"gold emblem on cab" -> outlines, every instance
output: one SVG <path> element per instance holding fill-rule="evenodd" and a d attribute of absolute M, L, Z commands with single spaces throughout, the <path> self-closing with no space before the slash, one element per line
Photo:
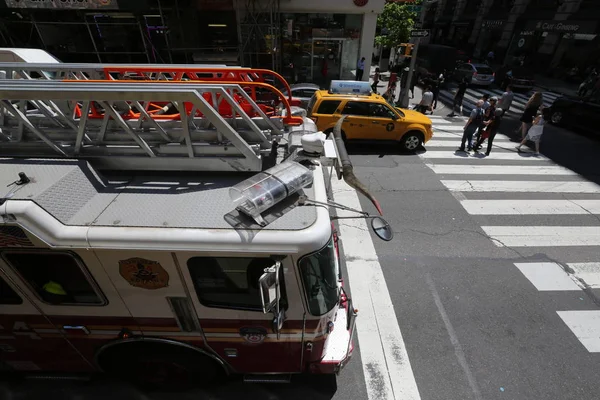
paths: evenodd
<path fill-rule="evenodd" d="M 145 289 L 159 289 L 168 286 L 169 276 L 165 269 L 157 262 L 140 258 L 132 258 L 119 261 L 119 267 L 120 275 L 133 286 Z"/>

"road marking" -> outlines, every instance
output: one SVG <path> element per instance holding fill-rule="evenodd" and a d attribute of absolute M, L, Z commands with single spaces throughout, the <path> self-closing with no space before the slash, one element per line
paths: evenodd
<path fill-rule="evenodd" d="M 455 355 L 465 374 L 468 382 L 474 395 L 474 398 L 478 400 L 483 398 L 482 396 L 475 378 L 470 369 L 463 349 L 460 343 L 443 304 L 430 274 L 426 273 L 426 280 L 434 299 L 436 305 L 444 323 L 455 351 Z"/>
<path fill-rule="evenodd" d="M 484 200 L 462 200 L 461 204 L 469 214 L 474 215 L 573 215 L 600 214 L 600 200 L 500 200 L 495 200 L 488 199 Z"/>
<path fill-rule="evenodd" d="M 421 158 L 428 159 L 470 159 L 468 158 L 491 160 L 505 160 L 528 161 L 547 161 L 548 159 L 543 156 L 534 156 L 533 153 L 517 153 L 516 151 L 512 152 L 492 152 L 490 156 L 486 156 L 482 153 L 470 153 L 455 151 L 428 151 L 423 153 L 419 154 Z M 456 144 L 457 150 L 460 145 L 460 137 L 458 137 Z M 436 134 L 434 133 L 433 137 L 436 138 Z"/>
<path fill-rule="evenodd" d="M 460 138 L 458 138 L 459 141 L 457 142 L 457 136 L 452 135 L 452 139 L 456 140 L 444 140 L 447 138 L 440 138 L 438 134 L 434 134 L 434 138 L 426 143 L 427 147 L 438 147 L 458 149 L 460 142 Z M 500 139 L 498 140 L 494 140 L 494 147 L 497 148 L 502 146 L 507 147 L 513 144 L 507 139 Z"/>
<path fill-rule="evenodd" d="M 520 192 L 543 193 L 600 193 L 600 186 L 591 182 L 544 181 L 504 181 L 468 180 L 441 180 L 442 184 L 447 187 L 450 191 L 475 192 Z"/>
<path fill-rule="evenodd" d="M 595 353 L 600 352 L 600 311 L 594 310 L 582 310 L 578 311 L 557 311 L 557 313 L 560 317 L 586 349 L 590 352 Z"/>
<path fill-rule="evenodd" d="M 450 125 L 445 125 L 441 127 L 437 126 L 434 124 L 433 126 L 434 134 L 439 131 L 461 132 L 461 136 L 464 130 L 464 126 Z"/>
<path fill-rule="evenodd" d="M 462 136 L 462 133 L 453 133 L 437 131 L 435 127 L 434 128 L 433 127 L 434 131 L 433 137 L 436 139 L 439 138 L 449 138 L 456 139 L 460 140 Z"/>
<path fill-rule="evenodd" d="M 564 270 L 560 265 L 552 262 L 543 262 L 535 263 L 513 263 L 536 288 L 539 291 L 575 291 L 582 290 Z"/>
<path fill-rule="evenodd" d="M 425 164 L 437 174 L 478 175 L 557 175 L 580 176 L 567 168 L 555 165 L 550 166 L 546 165 L 541 166 L 503 165 L 467 165 L 437 164 Z"/>
<path fill-rule="evenodd" d="M 588 286 L 591 288 L 600 288 L 600 262 L 589 262 L 587 263 L 567 263 L 568 267 L 574 271 L 573 275 L 577 278 L 581 280 Z"/>
<path fill-rule="evenodd" d="M 483 231 L 491 238 L 498 247 L 538 247 L 561 246 L 600 246 L 600 226 L 574 226 L 570 227 L 560 226 L 482 226 Z"/>
<path fill-rule="evenodd" d="M 369 400 L 420 400 L 419 392 L 388 289 L 366 221 L 362 219 L 339 219 L 339 231 L 345 256 L 349 283 L 354 304 L 359 310 L 357 321 L 357 332 Z M 348 207 L 361 210 L 360 202 L 356 191 L 340 180 L 332 179 L 332 188 L 335 201 Z M 356 213 L 337 209 L 339 217 L 349 216 L 356 217 Z"/>

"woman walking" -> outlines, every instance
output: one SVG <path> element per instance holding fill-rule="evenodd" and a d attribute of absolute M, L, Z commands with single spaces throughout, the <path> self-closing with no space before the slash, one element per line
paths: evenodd
<path fill-rule="evenodd" d="M 543 104 L 543 96 L 541 92 L 535 92 L 528 101 L 525 107 L 524 113 L 522 115 L 520 119 L 522 123 L 520 127 L 516 132 L 517 134 L 520 129 L 522 140 L 524 140 L 530 127 L 532 126 L 532 123 L 539 109 Z"/>
<path fill-rule="evenodd" d="M 486 139 L 488 140 L 487 147 L 486 156 L 489 156 L 492 148 L 493 142 L 501 122 L 502 117 L 505 111 L 500 108 L 496 108 L 494 112 L 494 117 L 483 123 L 487 125 L 480 136 L 479 134 L 475 148 L 477 150 L 481 148 L 484 141 Z"/>
<path fill-rule="evenodd" d="M 516 148 L 521 153 L 521 147 L 528 141 L 533 141 L 535 144 L 535 156 L 539 155 L 540 142 L 542 137 L 545 124 L 545 121 L 543 117 L 542 112 L 538 112 L 538 113 L 534 120 L 533 119 L 533 124 L 529 130 L 526 136 L 522 141 Z"/>

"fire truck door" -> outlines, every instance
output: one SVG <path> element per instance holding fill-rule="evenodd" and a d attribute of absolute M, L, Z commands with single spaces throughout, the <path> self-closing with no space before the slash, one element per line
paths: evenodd
<path fill-rule="evenodd" d="M 208 347 L 239 373 L 289 373 L 300 372 L 302 360 L 303 322 L 303 303 L 290 258 L 284 259 L 280 274 L 281 292 L 281 306 L 285 311 L 285 321 L 278 337 L 273 327 L 273 313 L 263 314 L 258 282 L 265 269 L 274 265 L 275 261 L 263 254 L 237 254 L 233 255 L 183 252 L 177 254 L 178 264 L 206 338 Z"/>
<path fill-rule="evenodd" d="M 203 343 L 200 328 L 186 289 L 181 280 L 173 253 L 161 251 L 101 250 L 96 250 L 97 255 L 118 292 L 133 316 L 139 324 L 141 332 L 144 336 L 182 341 L 189 344 L 202 347 Z"/>
<path fill-rule="evenodd" d="M 2 251 L 0 264 L 5 270 L 8 277 L 13 281 L 27 294 L 34 306 L 49 322 L 48 326 L 44 326 L 44 340 L 51 337 L 65 339 L 84 359 L 88 369 L 93 369 L 95 352 L 106 343 L 117 338 L 122 329 L 126 328 L 134 332 L 140 330 L 94 253 L 88 250 L 71 251 L 44 249 L 16 249 Z M 58 353 L 53 362 L 62 362 L 62 355 Z M 43 345 L 49 349 L 52 345 Z M 76 364 L 73 360 L 69 365 Z"/>
<path fill-rule="evenodd" d="M 40 310 L 30 299 L 31 294 L 17 286 L 4 272 L 6 267 L 0 260 L 0 324 L 0 370 L 32 371 L 56 371 L 63 372 L 90 371 L 92 367 L 47 318 L 42 314 Z"/>

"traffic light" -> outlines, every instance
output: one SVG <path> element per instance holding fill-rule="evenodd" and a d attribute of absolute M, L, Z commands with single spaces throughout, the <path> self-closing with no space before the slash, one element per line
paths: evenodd
<path fill-rule="evenodd" d="M 408 43 L 404 43 L 399 45 L 399 54 L 400 54 L 406 57 L 411 57 L 414 46 L 414 44 Z"/>

